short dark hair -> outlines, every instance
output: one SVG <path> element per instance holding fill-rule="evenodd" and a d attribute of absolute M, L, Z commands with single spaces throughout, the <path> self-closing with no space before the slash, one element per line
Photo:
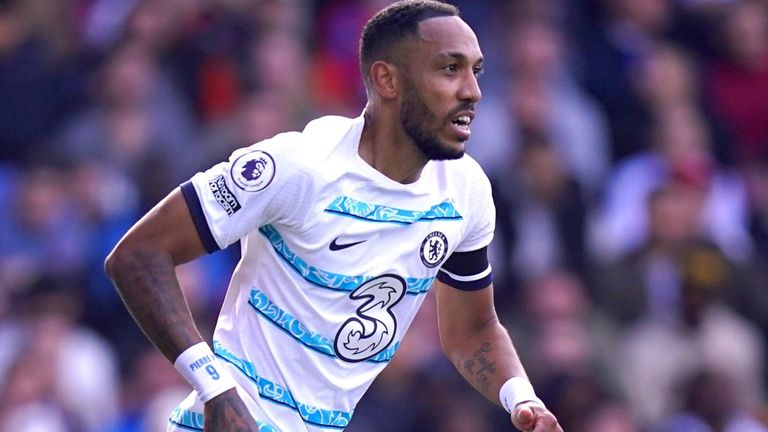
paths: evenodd
<path fill-rule="evenodd" d="M 403 0 L 396 2 L 381 10 L 365 24 L 360 40 L 359 51 L 359 58 L 361 73 L 365 82 L 369 83 L 368 71 L 374 62 L 381 59 L 392 61 L 393 50 L 399 43 L 408 38 L 415 36 L 418 32 L 418 24 L 422 21 L 431 18 L 449 16 L 460 16 L 459 10 L 455 6 L 437 1 L 431 0 Z"/>

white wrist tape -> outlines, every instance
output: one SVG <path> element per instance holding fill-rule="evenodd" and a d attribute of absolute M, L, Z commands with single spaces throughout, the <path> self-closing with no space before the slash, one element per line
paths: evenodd
<path fill-rule="evenodd" d="M 235 387 L 235 381 L 229 372 L 214 355 L 214 354 L 206 342 L 201 342 L 190 347 L 178 356 L 173 365 L 192 386 L 197 392 L 199 397 L 204 404 L 225 391 Z"/>
<path fill-rule="evenodd" d="M 543 402 L 537 397 L 533 388 L 529 380 L 523 377 L 513 377 L 503 384 L 499 392 L 499 396 L 501 403 L 507 412 L 512 413 L 520 403 L 529 402 L 535 403 L 544 406 Z"/>

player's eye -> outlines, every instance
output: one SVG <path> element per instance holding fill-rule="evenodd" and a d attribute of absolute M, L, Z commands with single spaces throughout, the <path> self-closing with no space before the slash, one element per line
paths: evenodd
<path fill-rule="evenodd" d="M 450 64 L 443 67 L 445 68 L 442 68 L 448 72 L 453 73 L 454 73 L 458 71 L 458 65 L 456 64 Z"/>
<path fill-rule="evenodd" d="M 475 76 L 476 77 L 480 77 L 483 73 L 485 69 L 481 66 L 477 66 L 473 68 L 473 73 Z"/>

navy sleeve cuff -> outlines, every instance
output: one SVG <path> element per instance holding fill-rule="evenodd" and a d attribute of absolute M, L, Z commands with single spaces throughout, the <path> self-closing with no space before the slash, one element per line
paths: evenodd
<path fill-rule="evenodd" d="M 206 220 L 199 198 L 191 181 L 187 181 L 181 185 L 181 190 L 191 215 L 198 234 L 206 251 L 210 254 L 220 249 L 214 238 Z"/>
<path fill-rule="evenodd" d="M 437 279 L 457 289 L 468 291 L 475 291 L 489 286 L 493 280 L 492 273 L 487 254 L 487 246 L 476 250 L 465 252 L 455 252 L 451 255 L 438 272 Z"/>
<path fill-rule="evenodd" d="M 465 278 L 451 273 L 443 269 L 438 271 L 436 278 L 440 281 L 454 288 L 464 291 L 477 291 L 490 286 L 493 281 L 493 277 L 492 272 L 488 271 L 485 275 L 478 279 L 472 280 L 463 280 Z"/>

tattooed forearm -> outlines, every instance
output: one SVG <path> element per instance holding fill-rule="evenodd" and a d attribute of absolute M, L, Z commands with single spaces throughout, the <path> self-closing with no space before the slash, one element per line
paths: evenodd
<path fill-rule="evenodd" d="M 466 377 L 472 377 L 478 387 L 485 391 L 489 391 L 493 381 L 492 377 L 496 372 L 496 362 L 491 360 L 493 348 L 491 343 L 485 342 L 472 354 L 471 358 L 467 359 L 459 355 L 459 370 L 462 370 Z"/>
<path fill-rule="evenodd" d="M 168 359 L 172 360 L 187 347 L 202 340 L 194 325 L 192 317 L 179 285 L 172 258 L 169 254 L 156 251 L 139 250 L 123 251 L 112 258 L 108 271 L 130 313 L 147 336 Z"/>
<path fill-rule="evenodd" d="M 507 331 L 496 319 L 488 321 L 480 327 L 474 325 L 470 326 L 470 331 L 463 332 L 455 326 L 442 325 L 441 334 L 444 351 L 464 379 L 476 390 L 492 402 L 499 404 L 499 390 L 506 380 L 516 376 L 527 376 Z"/>
<path fill-rule="evenodd" d="M 227 392 L 223 393 L 207 403 L 204 409 L 204 427 L 205 431 L 248 432 L 257 432 L 258 428 L 255 421 L 251 416 L 244 404 L 235 391 L 232 390 Z"/>

